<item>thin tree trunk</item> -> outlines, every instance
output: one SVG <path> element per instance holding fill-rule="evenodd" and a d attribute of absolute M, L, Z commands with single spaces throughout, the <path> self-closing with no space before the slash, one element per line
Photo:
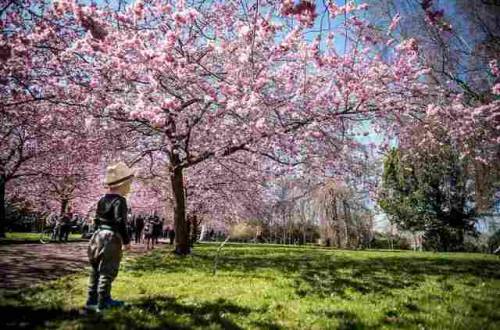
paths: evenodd
<path fill-rule="evenodd" d="M 175 253 L 182 255 L 186 255 L 190 253 L 189 235 L 188 228 L 186 221 L 186 208 L 183 177 L 183 169 L 176 165 L 179 163 L 178 162 L 173 161 L 174 168 L 171 174 L 171 184 L 174 197 L 173 202 L 175 237 Z"/>
<path fill-rule="evenodd" d="M 348 224 L 350 221 L 350 217 L 348 205 L 344 199 L 342 202 L 343 203 L 344 223 L 344 234 L 345 238 L 344 243 L 344 248 L 347 248 L 347 250 L 350 246 L 349 241 L 349 237 Z"/>
<path fill-rule="evenodd" d="M 5 191 L 6 179 L 4 175 L 1 175 L 0 178 L 0 238 L 4 238 L 5 237 L 6 225 L 6 219 L 5 198 Z"/>
<path fill-rule="evenodd" d="M 390 249 L 392 250 L 394 249 L 393 242 L 393 225 L 391 222 L 390 233 L 390 241 L 389 239 L 390 245 Z"/>

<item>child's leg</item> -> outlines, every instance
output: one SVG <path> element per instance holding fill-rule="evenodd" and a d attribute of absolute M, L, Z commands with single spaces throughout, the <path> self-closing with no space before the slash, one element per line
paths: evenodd
<path fill-rule="evenodd" d="M 94 234 L 90 240 L 87 252 L 91 267 L 89 276 L 88 285 L 88 297 L 86 305 L 88 306 L 97 304 L 98 294 L 99 269 L 98 271 L 100 257 L 99 253 L 100 247 L 100 243 L 96 234 Z"/>
<path fill-rule="evenodd" d="M 100 231 L 100 238 L 103 242 L 102 257 L 100 261 L 98 269 L 99 273 L 99 281 L 97 290 L 98 294 L 98 309 L 106 308 L 111 300 L 111 289 L 113 281 L 117 276 L 122 255 L 122 247 L 121 238 L 112 232 L 110 231 Z"/>
<path fill-rule="evenodd" d="M 88 296 L 87 305 L 96 305 L 97 303 L 98 294 L 99 274 L 97 267 L 97 265 L 93 264 L 92 263 L 91 267 L 88 284 Z"/>

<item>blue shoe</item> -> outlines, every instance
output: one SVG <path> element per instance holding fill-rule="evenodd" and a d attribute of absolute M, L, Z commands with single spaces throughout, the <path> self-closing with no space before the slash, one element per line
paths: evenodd
<path fill-rule="evenodd" d="M 85 305 L 84 309 L 91 311 L 96 311 L 97 309 L 98 302 L 97 297 L 89 297 Z"/>

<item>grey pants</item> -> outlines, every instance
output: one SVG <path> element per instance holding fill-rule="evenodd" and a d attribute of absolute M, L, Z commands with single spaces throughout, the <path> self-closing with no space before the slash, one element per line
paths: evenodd
<path fill-rule="evenodd" d="M 117 276 L 122 255 L 122 240 L 119 234 L 109 230 L 100 229 L 92 235 L 88 248 L 88 255 L 91 266 L 88 291 L 89 299 L 95 300 L 97 297 L 99 304 L 111 298 L 111 286 L 113 281 Z"/>

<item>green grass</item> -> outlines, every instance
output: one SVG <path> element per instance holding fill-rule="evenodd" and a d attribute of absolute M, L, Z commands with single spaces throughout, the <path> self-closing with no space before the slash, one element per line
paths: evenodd
<path fill-rule="evenodd" d="M 7 232 L 5 238 L 0 239 L 0 244 L 19 243 L 39 243 L 40 241 L 40 233 L 26 232 Z M 70 234 L 68 240 L 77 240 L 81 239 L 81 235 L 79 234 Z"/>
<path fill-rule="evenodd" d="M 163 248 L 138 259 L 126 258 L 113 288 L 114 298 L 128 301 L 129 306 L 123 309 L 106 311 L 102 316 L 82 314 L 81 308 L 85 300 L 86 273 L 64 278 L 46 285 L 16 293 L 4 293 L 0 300 L 0 309 L 4 311 L 3 326 L 35 328 L 109 328 L 238 329 L 434 329 L 498 329 L 500 324 L 500 261 L 497 257 L 477 254 L 426 253 L 395 251 L 354 251 L 332 250 L 310 247 L 296 247 L 232 244 L 224 248 L 216 276 L 212 274 L 217 245 L 203 244 L 196 247 L 192 256 L 176 257 Z"/>

